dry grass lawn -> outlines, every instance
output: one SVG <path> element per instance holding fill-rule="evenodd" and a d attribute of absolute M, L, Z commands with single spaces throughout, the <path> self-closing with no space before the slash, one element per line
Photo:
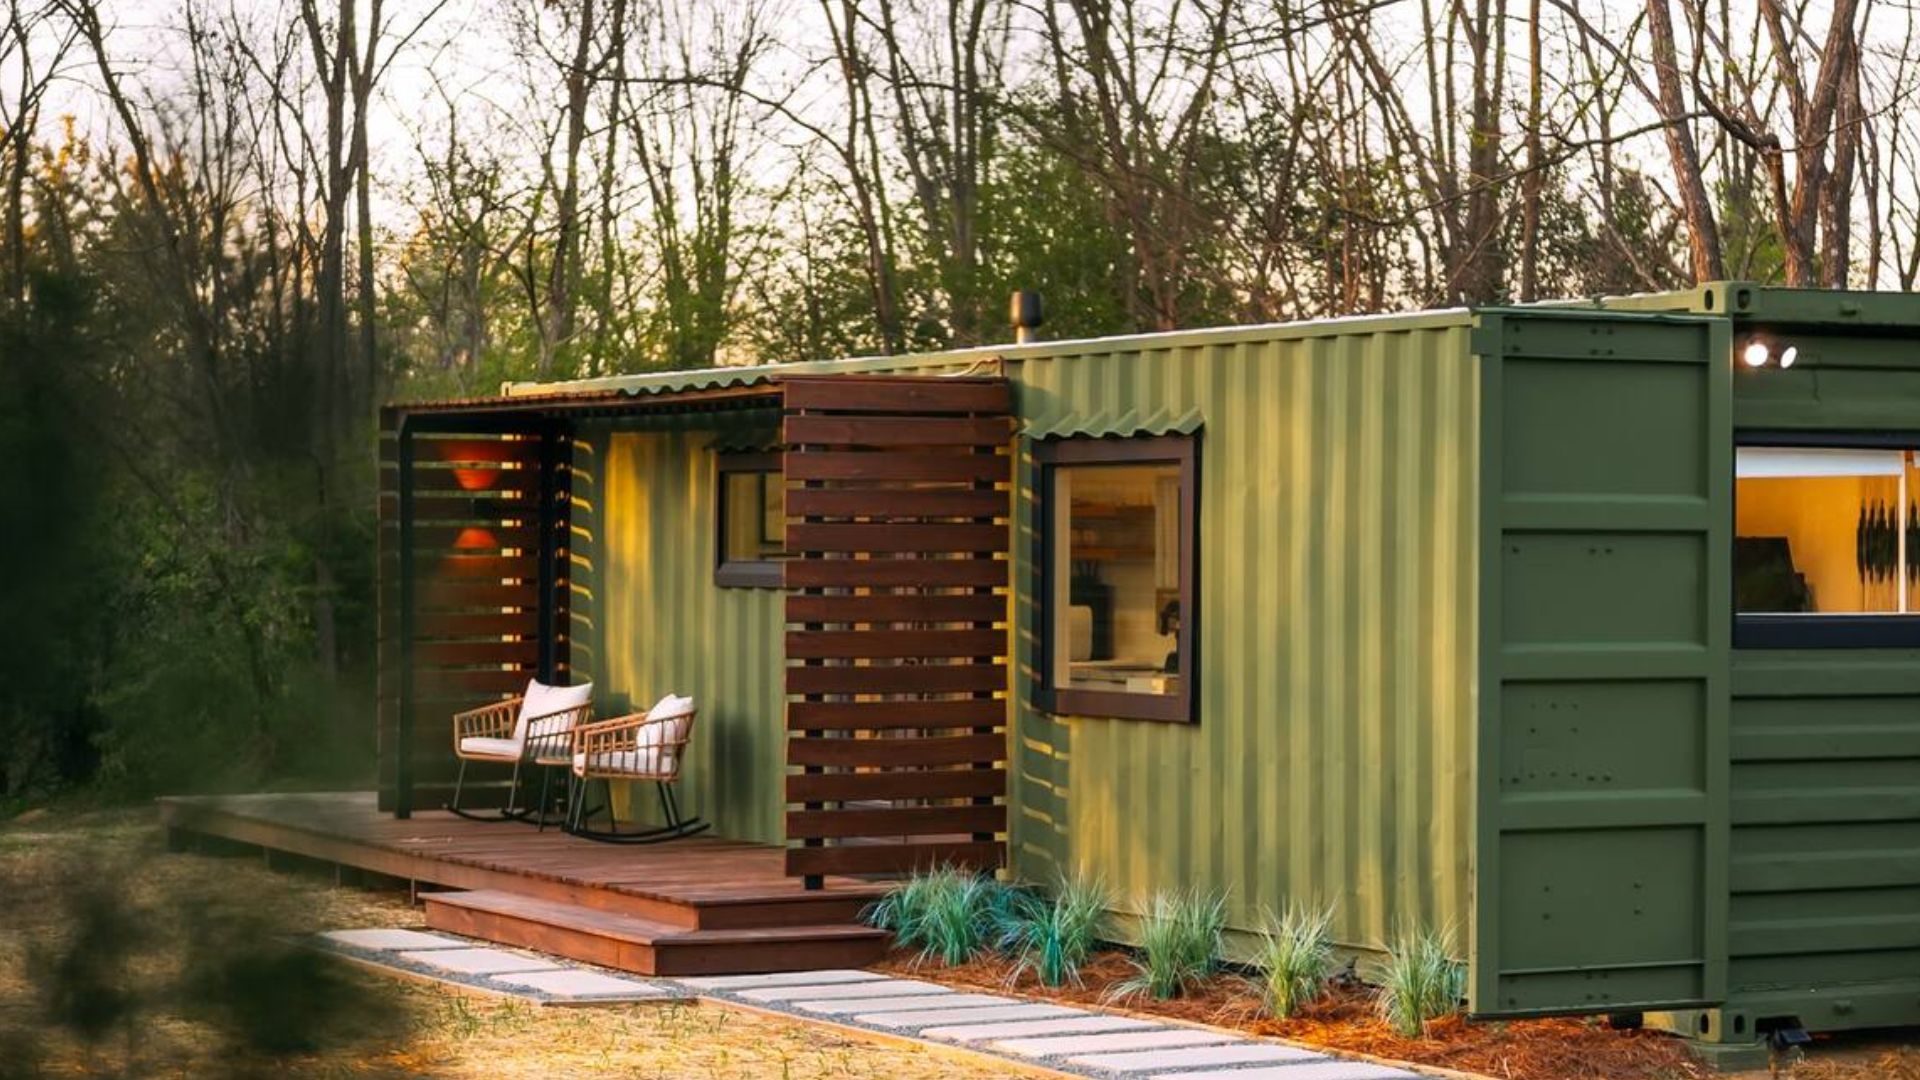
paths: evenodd
<path fill-rule="evenodd" d="M 116 812 L 63 821 L 45 817 L 0 826 L 0 1077 L 440 1077 L 503 1080 L 546 1078 L 921 1077 L 968 1080 L 1010 1075 L 1011 1065 L 843 1035 L 837 1031 L 704 1004 L 545 1009 L 370 973 L 291 946 L 291 935 L 348 926 L 417 926 L 420 918 L 403 893 L 334 887 L 330 876 L 269 871 L 258 858 L 167 853 L 151 812 Z"/>

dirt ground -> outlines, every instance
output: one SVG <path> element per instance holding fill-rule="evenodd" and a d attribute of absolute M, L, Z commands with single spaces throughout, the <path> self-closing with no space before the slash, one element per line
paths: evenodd
<path fill-rule="evenodd" d="M 330 877 L 270 871 L 254 858 L 167 853 L 151 812 L 118 812 L 62 821 L 43 816 L 0 826 L 0 1080 L 34 1077 L 126 1077 L 467 1078 L 491 1080 L 574 1078 L 886 1078 L 906 1076 L 968 1080 L 1010 1075 L 1013 1066 L 842 1035 L 836 1031 L 703 1004 L 579 1009 L 534 1007 L 365 972 L 290 945 L 289 936 L 333 927 L 418 926 L 420 918 L 403 893 L 335 887 Z"/>
<path fill-rule="evenodd" d="M 1408 1039 L 1396 1034 L 1374 1016 L 1370 990 L 1357 984 L 1336 986 L 1326 998 L 1296 1018 L 1278 1022 L 1258 1015 L 1255 992 L 1241 976 L 1224 974 L 1211 979 L 1198 994 L 1168 1002 L 1132 998 L 1124 1004 L 1129 1010 L 1233 1028 L 1310 1045 L 1512 1080 L 1700 1080 L 1713 1075 L 1691 1058 L 1677 1039 L 1650 1031 L 1615 1031 L 1599 1021 L 1571 1019 L 1478 1023 L 1452 1019 L 1434 1023 L 1426 1038 Z M 1920 1080 L 1920 1030 L 1910 1030 L 1818 1040 L 1799 1062 L 1783 1062 L 1779 1071 L 1716 1075 L 1735 1080 Z M 956 985 L 988 988 L 1081 1003 L 1105 1003 L 1105 989 L 1132 973 L 1125 955 L 1110 952 L 1097 955 L 1083 974 L 1084 986 L 1048 990 L 1028 975 L 1017 984 L 1008 983 L 1009 965 L 993 957 L 953 969 L 918 963 L 910 955 L 896 954 L 885 967 Z"/>

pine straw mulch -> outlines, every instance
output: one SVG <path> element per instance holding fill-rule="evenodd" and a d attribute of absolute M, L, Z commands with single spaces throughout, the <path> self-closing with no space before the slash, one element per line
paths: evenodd
<path fill-rule="evenodd" d="M 1327 1049 L 1511 1080 L 1694 1080 L 1712 1075 L 1675 1038 L 1653 1031 L 1615 1030 L 1596 1019 L 1552 1019 L 1472 1023 L 1457 1016 L 1434 1022 L 1424 1037 L 1409 1039 L 1391 1030 L 1374 1014 L 1371 990 L 1353 979 L 1336 983 L 1326 997 L 1297 1017 L 1280 1022 L 1260 1015 L 1256 991 L 1240 975 L 1222 974 L 1211 978 L 1197 994 L 1165 1002 L 1135 997 L 1117 1005 L 1129 1011 L 1235 1029 Z M 918 962 L 913 954 L 898 951 L 879 967 L 891 972 L 1077 1004 L 1111 1006 L 1105 990 L 1134 973 L 1125 953 L 1111 951 L 1098 954 L 1082 972 L 1083 986 L 1049 989 L 1029 975 L 1009 984 L 1010 964 L 996 956 L 954 967 Z M 1845 1039 L 1821 1039 L 1806 1059 L 1777 1074 L 1787 1080 L 1920 1080 L 1920 1046 L 1852 1045 Z"/>

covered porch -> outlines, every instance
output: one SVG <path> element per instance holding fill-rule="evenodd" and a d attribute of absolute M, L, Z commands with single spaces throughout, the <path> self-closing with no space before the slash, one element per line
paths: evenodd
<path fill-rule="evenodd" d="M 379 784 L 375 793 L 167 800 L 168 827 L 392 876 L 441 890 L 423 895 L 431 926 L 648 973 L 762 971 L 870 961 L 884 942 L 857 919 L 888 877 L 944 863 L 991 869 L 1006 863 L 1012 398 L 1005 378 L 965 370 L 939 375 L 732 369 L 642 380 L 645 384 L 390 406 L 381 414 Z M 473 822 L 445 812 L 457 773 L 450 716 L 519 693 L 531 677 L 553 685 L 592 682 L 599 718 L 642 710 L 664 692 L 692 695 L 701 710 L 679 796 L 715 822 L 713 833 L 652 846 L 611 846 L 521 822 Z M 719 458 L 751 441 L 784 498 L 765 530 L 780 539 L 778 564 L 744 582 L 717 573 Z M 467 790 L 507 798 L 507 771 L 467 773 Z M 653 802 L 639 790 L 622 808 Z"/>

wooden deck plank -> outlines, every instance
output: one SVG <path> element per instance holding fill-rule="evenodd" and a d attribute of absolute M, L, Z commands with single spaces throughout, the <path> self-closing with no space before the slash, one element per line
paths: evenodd
<path fill-rule="evenodd" d="M 501 888 L 614 910 L 630 907 L 659 918 L 661 906 L 691 908 L 700 927 L 729 923 L 725 913 L 706 911 L 736 906 L 765 913 L 782 905 L 836 907 L 850 911 L 884 891 L 883 885 L 848 877 L 829 878 L 824 889 L 810 893 L 786 873 L 783 847 L 701 836 L 648 846 L 605 845 L 520 823 L 469 821 L 441 811 L 421 812 L 404 821 L 378 812 L 371 792 L 180 797 L 160 799 L 163 819 L 171 827 L 206 833 L 410 879 L 456 888 Z"/>

